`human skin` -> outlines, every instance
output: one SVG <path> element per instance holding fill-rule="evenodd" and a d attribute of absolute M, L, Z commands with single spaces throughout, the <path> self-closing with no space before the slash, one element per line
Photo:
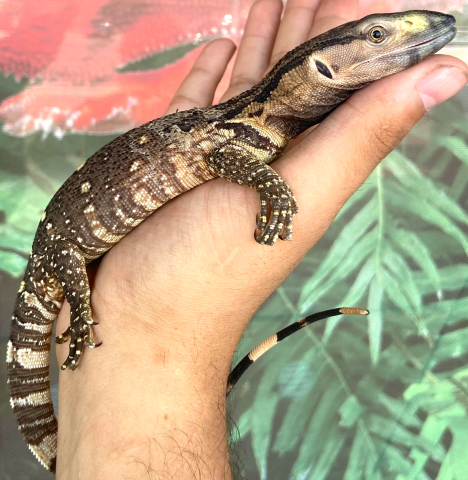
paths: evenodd
<path fill-rule="evenodd" d="M 352 96 L 315 129 L 302 136 L 282 158 L 272 164 L 294 191 L 301 212 L 294 218 L 293 242 L 278 242 L 271 248 L 254 242 L 255 219 L 260 205 L 256 191 L 217 178 L 188 192 L 160 208 L 107 253 L 99 265 L 90 266 L 94 320 L 100 323 L 94 330 L 103 347 L 86 351 L 76 371 L 59 372 L 59 428 L 57 474 L 58 480 L 164 478 L 178 479 L 231 479 L 225 419 L 226 382 L 233 353 L 245 327 L 260 305 L 280 284 L 321 237 L 347 199 L 359 188 L 371 172 L 430 108 L 448 98 L 467 83 L 468 67 L 456 58 L 437 55 L 408 70 L 376 82 Z M 289 0 L 280 22 L 283 7 L 281 0 L 258 0 L 252 8 L 233 70 L 231 84 L 222 101 L 255 85 L 279 58 L 301 42 L 358 16 L 358 0 Z M 227 39 L 208 43 L 174 98 L 168 112 L 210 105 L 217 85 L 236 47 Z M 64 331 L 70 319 L 67 303 L 59 315 L 57 331 Z M 68 353 L 68 344 L 57 346 L 58 363 L 62 364 Z"/>

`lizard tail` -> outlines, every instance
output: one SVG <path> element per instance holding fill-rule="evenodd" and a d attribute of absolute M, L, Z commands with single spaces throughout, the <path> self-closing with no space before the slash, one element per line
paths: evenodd
<path fill-rule="evenodd" d="M 36 457 L 48 470 L 55 472 L 57 444 L 57 420 L 55 416 L 50 389 L 49 370 L 51 341 L 54 323 L 63 302 L 63 291 L 54 275 L 47 276 L 38 282 L 36 280 L 40 260 L 35 256 L 30 259 L 26 273 L 17 296 L 14 312 L 12 318 L 9 340 L 7 346 L 7 375 L 10 392 L 10 402 L 25 442 Z"/>
<path fill-rule="evenodd" d="M 226 395 L 228 395 L 237 382 L 250 365 L 271 348 L 283 340 L 306 326 L 326 318 L 347 314 L 350 315 L 367 315 L 370 313 L 367 309 L 351 307 L 342 307 L 315 313 L 286 327 L 268 338 L 251 350 L 236 366 L 229 375 L 227 385 L 227 391 Z"/>

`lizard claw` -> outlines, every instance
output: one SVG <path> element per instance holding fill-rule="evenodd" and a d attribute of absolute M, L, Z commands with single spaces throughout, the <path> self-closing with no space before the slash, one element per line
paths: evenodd
<path fill-rule="evenodd" d="M 56 337 L 56 342 L 57 344 L 61 344 L 65 343 L 70 335 L 71 327 L 68 327 L 63 333 L 57 336 Z"/>
<path fill-rule="evenodd" d="M 96 324 L 95 322 L 89 321 L 89 318 L 82 318 L 82 316 L 77 316 L 71 323 L 71 324 L 64 333 L 56 339 L 57 343 L 62 343 L 66 340 L 60 337 L 70 336 L 69 354 L 66 360 L 61 366 L 62 371 L 68 368 L 73 371 L 76 368 L 85 347 L 96 348 L 101 345 L 102 342 L 98 343 L 95 342 L 93 333 L 92 326 Z"/>
<path fill-rule="evenodd" d="M 102 340 L 101 342 L 95 343 L 87 339 L 86 338 L 88 337 L 85 337 L 85 341 L 84 344 L 90 348 L 97 348 L 102 345 Z"/>
<path fill-rule="evenodd" d="M 288 190 L 284 190 L 278 195 L 268 197 L 266 209 L 262 200 L 262 211 L 261 215 L 271 207 L 271 209 L 268 221 L 257 223 L 260 233 L 255 234 L 255 239 L 258 243 L 272 246 L 278 238 L 288 241 L 292 239 L 292 217 L 296 214 L 298 210 L 296 201 L 292 193 Z"/>

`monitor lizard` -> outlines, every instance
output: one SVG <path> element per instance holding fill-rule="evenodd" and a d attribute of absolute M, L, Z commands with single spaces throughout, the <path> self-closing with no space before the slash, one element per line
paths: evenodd
<path fill-rule="evenodd" d="M 7 349 L 7 361 L 10 401 L 24 439 L 38 460 L 49 470 L 55 471 L 58 427 L 51 398 L 49 379 L 49 362 L 52 333 L 55 320 L 65 297 L 71 306 L 70 326 L 55 339 L 59 344 L 70 338 L 69 356 L 60 368 L 75 369 L 85 347 L 95 347 L 89 287 L 86 265 L 106 252 L 161 205 L 196 186 L 217 177 L 256 189 L 260 196 L 260 212 L 255 239 L 259 244 L 273 245 L 277 239 L 292 240 L 292 217 L 298 213 L 297 202 L 291 189 L 269 164 L 281 155 L 290 140 L 322 120 L 355 91 L 374 81 L 412 66 L 439 50 L 455 36 L 455 20 L 452 16 L 430 11 L 409 11 L 395 14 L 375 14 L 337 27 L 300 45 L 285 55 L 257 85 L 224 103 L 205 108 L 182 111 L 151 121 L 120 136 L 101 148 L 70 176 L 53 197 L 43 214 L 36 234 L 24 277 L 16 299 Z M 273 342 L 260 348 L 262 352 L 281 339 L 278 335 Z M 244 370 L 258 355 L 244 361 Z M 239 375 L 230 377 L 229 390 Z"/>

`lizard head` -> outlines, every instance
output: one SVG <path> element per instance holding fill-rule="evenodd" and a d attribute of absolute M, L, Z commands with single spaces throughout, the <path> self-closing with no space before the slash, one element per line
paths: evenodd
<path fill-rule="evenodd" d="M 391 14 L 373 14 L 356 21 L 348 23 L 315 38 L 315 45 L 309 57 L 310 66 L 318 82 L 326 86 L 352 90 L 360 88 L 375 80 L 403 70 L 418 63 L 439 50 L 455 37 L 455 17 L 437 12 L 417 10 Z"/>

